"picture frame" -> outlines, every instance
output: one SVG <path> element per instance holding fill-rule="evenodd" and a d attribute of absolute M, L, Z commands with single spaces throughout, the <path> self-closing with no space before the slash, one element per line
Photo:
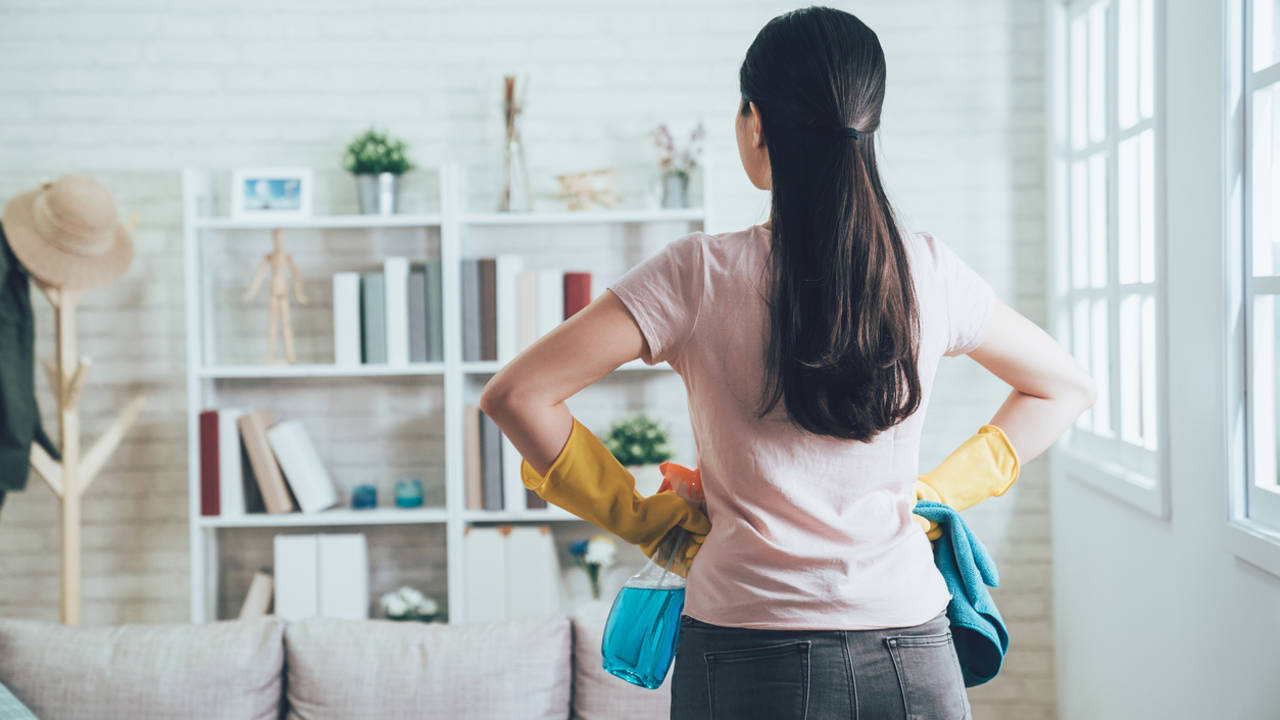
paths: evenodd
<path fill-rule="evenodd" d="M 301 218 L 311 216 L 313 208 L 313 173 L 311 168 L 297 167 L 236 168 L 232 173 L 231 192 L 231 216 L 237 218 Z"/>

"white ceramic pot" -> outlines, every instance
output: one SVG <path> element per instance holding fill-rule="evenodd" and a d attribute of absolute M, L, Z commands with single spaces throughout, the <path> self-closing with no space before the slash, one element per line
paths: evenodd
<path fill-rule="evenodd" d="M 627 466 L 627 470 L 635 477 L 637 490 L 642 496 L 647 497 L 657 493 L 663 479 L 658 463 Z"/>

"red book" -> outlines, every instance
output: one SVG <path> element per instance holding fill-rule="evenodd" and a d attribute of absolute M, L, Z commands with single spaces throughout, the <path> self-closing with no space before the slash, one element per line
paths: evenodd
<path fill-rule="evenodd" d="M 587 306 L 591 300 L 591 272 L 580 272 L 566 271 L 563 276 L 564 314 L 566 320 L 579 310 Z"/>
<path fill-rule="evenodd" d="M 201 471 L 200 494 L 201 516 L 218 516 L 220 512 L 219 459 L 218 414 L 216 410 L 205 410 L 199 414 L 200 465 Z"/>

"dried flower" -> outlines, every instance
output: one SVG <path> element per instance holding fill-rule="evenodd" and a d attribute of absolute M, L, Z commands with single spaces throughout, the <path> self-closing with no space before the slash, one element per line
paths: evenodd
<path fill-rule="evenodd" d="M 697 160 L 701 153 L 701 143 L 706 133 L 703 125 L 700 121 L 690 135 L 689 143 L 682 149 L 677 149 L 669 130 L 665 124 L 659 125 L 652 134 L 656 146 L 659 152 L 659 165 L 664 173 L 670 172 L 687 174 L 698 166 Z"/>

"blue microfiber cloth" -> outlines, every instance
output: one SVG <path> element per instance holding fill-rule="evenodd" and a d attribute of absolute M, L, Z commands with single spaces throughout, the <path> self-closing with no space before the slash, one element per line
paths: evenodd
<path fill-rule="evenodd" d="M 984 546 L 972 532 L 956 510 L 947 505 L 933 501 L 919 500 L 914 509 L 915 514 L 937 523 L 942 530 L 942 535 L 932 543 L 935 562 L 952 597 L 947 612 L 966 687 L 973 687 L 989 681 L 998 674 L 1009 646 L 1009 636 L 1003 620 L 986 587 L 999 585 L 996 566 Z"/>

